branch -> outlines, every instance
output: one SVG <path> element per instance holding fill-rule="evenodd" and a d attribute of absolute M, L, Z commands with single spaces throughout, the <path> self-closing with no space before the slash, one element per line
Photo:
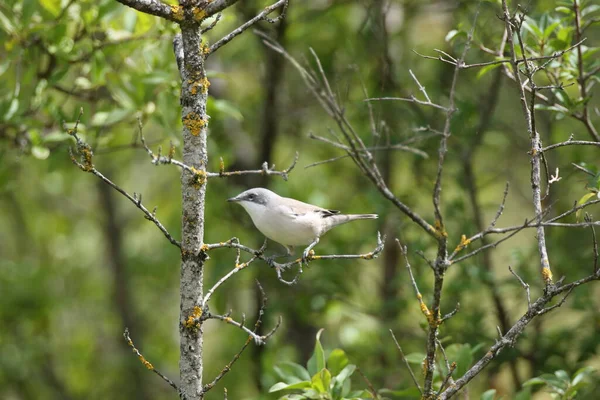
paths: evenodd
<path fill-rule="evenodd" d="M 302 263 L 306 262 L 307 266 L 311 262 L 317 260 L 352 259 L 361 259 L 370 260 L 375 258 L 383 251 L 385 237 L 381 237 L 380 233 L 378 233 L 376 248 L 368 253 L 356 254 L 326 255 L 316 255 L 312 250 L 305 259 L 299 258 L 289 262 L 283 263 L 277 263 L 272 258 L 264 256 L 262 248 L 257 250 L 241 244 L 238 238 L 234 237 L 225 242 L 210 244 L 204 244 L 200 250 L 205 253 L 211 250 L 221 248 L 234 248 L 250 254 L 255 258 L 261 259 L 270 266 L 276 269 L 278 279 L 283 283 L 288 285 L 292 285 L 296 283 L 300 274 L 302 273 Z M 283 280 L 281 272 L 295 265 L 300 265 L 300 270 L 292 282 Z M 231 271 L 228 275 L 235 273 Z"/>
<path fill-rule="evenodd" d="M 394 334 L 391 328 L 389 331 L 396 345 L 397 349 L 398 349 L 402 359 L 406 366 L 415 385 L 418 389 L 421 394 L 422 394 L 422 390 L 414 373 L 408 361 L 405 356 L 403 351 Z"/>
<path fill-rule="evenodd" d="M 547 286 L 544 294 L 538 298 L 516 323 L 492 346 L 489 349 L 482 358 L 473 365 L 462 377 L 457 380 L 439 396 L 439 400 L 448 400 L 466 385 L 472 379 L 476 376 L 507 346 L 513 345 L 517 339 L 531 321 L 536 317 L 544 314 L 562 305 L 565 301 L 568 295 L 574 288 L 592 281 L 600 280 L 600 273 L 595 273 L 572 283 L 564 285 L 556 284 L 551 284 Z M 545 307 L 555 296 L 566 292 L 566 295 L 555 306 Z"/>
<path fill-rule="evenodd" d="M 204 386 L 202 392 L 205 393 L 212 389 L 231 369 L 233 365 L 240 357 L 243 352 L 254 338 L 250 335 L 240 350 L 236 353 L 232 359 L 220 372 L 212 381 Z M 263 288 L 259 281 L 257 279 L 256 283 L 261 294 L 262 302 L 258 313 L 258 317 L 255 323 L 253 332 L 256 334 L 262 322 L 267 303 L 267 298 Z M 225 389 L 225 397 L 227 397 L 227 389 Z"/>
<path fill-rule="evenodd" d="M 289 167 L 281 171 L 277 171 L 274 164 L 269 167 L 268 162 L 264 162 L 261 169 L 255 170 L 226 171 L 222 157 L 220 160 L 220 172 L 207 172 L 198 170 L 183 163 L 173 158 L 175 154 L 175 146 L 171 143 L 167 157 L 162 155 L 162 148 L 160 145 L 156 155 L 147 145 L 143 133 L 141 120 L 138 117 L 138 124 L 140 139 L 143 147 L 149 155 L 153 165 L 161 165 L 170 164 L 175 165 L 189 172 L 196 177 L 197 180 L 203 182 L 206 178 L 227 177 L 245 175 L 257 174 L 265 176 L 280 176 L 287 182 L 289 174 L 295 167 L 299 158 L 299 153 L 296 151 L 294 159 Z"/>
<path fill-rule="evenodd" d="M 245 315 L 243 315 L 241 323 L 232 319 L 229 315 L 230 313 L 224 315 L 212 314 L 209 312 L 203 313 L 202 320 L 213 319 L 217 319 L 237 327 L 246 332 L 254 340 L 257 345 L 264 345 L 269 338 L 274 334 L 281 324 L 281 317 L 279 317 L 278 321 L 275 327 L 269 332 L 265 335 L 259 335 L 245 326 Z"/>
<path fill-rule="evenodd" d="M 530 287 L 527 283 L 526 284 L 523 280 L 509 265 L 509 270 L 517 279 L 523 288 L 525 289 L 527 297 L 528 309 L 528 310 L 532 308 L 531 307 Z"/>
<path fill-rule="evenodd" d="M 183 19 L 179 6 L 173 6 L 163 3 L 159 0 L 116 0 L 120 3 L 143 13 L 157 16 L 170 21 L 179 22 Z"/>
<path fill-rule="evenodd" d="M 76 159 L 72 149 L 69 149 L 70 158 L 75 165 L 79 167 L 82 171 L 91 173 L 99 178 L 128 199 L 145 214 L 145 218 L 153 222 L 161 231 L 170 242 L 177 247 L 181 247 L 180 243 L 172 237 L 168 231 L 156 217 L 156 206 L 151 213 L 142 203 L 141 195 L 133 194 L 133 196 L 128 193 L 98 171 L 93 164 L 93 153 L 90 146 L 81 140 L 77 133 L 78 126 L 83 112 L 82 108 L 73 129 L 67 129 L 68 134 L 75 138 L 77 151 L 80 155 L 80 162 Z"/>
<path fill-rule="evenodd" d="M 274 164 L 269 167 L 268 163 L 266 161 L 262 164 L 262 168 L 257 170 L 249 170 L 227 171 L 224 170 L 224 163 L 222 157 L 220 160 L 220 171 L 217 173 L 208 172 L 207 175 L 209 177 L 227 177 L 244 175 L 257 174 L 265 176 L 272 176 L 270 175 L 280 176 L 286 181 L 288 180 L 289 174 L 295 167 L 299 158 L 299 153 L 296 151 L 294 159 L 291 164 L 288 168 L 281 171 L 277 171 Z"/>
<path fill-rule="evenodd" d="M 209 16 L 211 16 L 222 11 L 227 8 L 235 4 L 239 0 L 214 0 L 207 5 L 204 10 L 207 14 Z"/>
<path fill-rule="evenodd" d="M 240 26 L 213 44 L 206 55 L 207 56 L 211 54 L 240 34 L 258 22 L 264 20 L 270 23 L 274 23 L 285 17 L 286 11 L 290 0 L 280 0 L 266 8 L 256 16 Z M 282 8 L 280 15 L 273 19 L 266 17 L 281 6 Z M 226 3 L 230 2 L 232 3 L 238 0 L 224 0 L 218 3 Z M 209 6 L 206 10 L 211 16 L 209 9 L 218 8 Z M 229 5 L 226 5 L 222 8 L 226 8 Z"/>
<path fill-rule="evenodd" d="M 130 337 L 128 328 L 125 328 L 123 335 L 127 343 L 132 349 L 132 350 L 138 357 L 140 361 L 146 368 L 150 370 L 156 374 L 160 377 L 179 393 L 181 399 L 185 400 L 187 396 L 185 396 L 174 382 L 156 369 L 154 367 L 141 353 L 135 346 L 131 338 Z"/>
<path fill-rule="evenodd" d="M 263 254 L 266 248 L 267 244 L 266 238 L 263 244 L 260 249 L 256 251 L 256 252 L 249 261 L 240 264 L 240 254 L 241 250 L 237 247 L 237 254 L 234 268 L 215 283 L 212 288 L 208 291 L 203 300 L 201 309 L 205 307 L 215 291 L 220 286 L 226 281 L 239 271 L 247 267 L 253 263 L 257 258 Z"/>

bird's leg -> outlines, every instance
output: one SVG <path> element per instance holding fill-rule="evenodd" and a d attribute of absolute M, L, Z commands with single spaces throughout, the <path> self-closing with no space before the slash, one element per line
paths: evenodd
<path fill-rule="evenodd" d="M 265 262 L 272 268 L 276 267 L 275 262 L 276 259 L 283 257 L 289 257 L 293 255 L 294 251 L 294 247 L 290 246 L 282 245 L 286 250 L 286 254 L 275 254 L 265 258 Z"/>
<path fill-rule="evenodd" d="M 316 237 L 314 241 L 311 243 L 309 245 L 304 251 L 302 257 L 302 262 L 307 263 L 309 256 L 310 252 L 319 242 L 319 237 Z"/>

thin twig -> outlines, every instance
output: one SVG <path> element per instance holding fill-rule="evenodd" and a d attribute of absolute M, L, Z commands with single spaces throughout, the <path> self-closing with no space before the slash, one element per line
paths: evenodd
<path fill-rule="evenodd" d="M 181 399 L 186 399 L 186 396 L 182 393 L 177 385 L 170 379 L 155 368 L 141 353 L 135 346 L 130 336 L 128 328 L 125 328 L 123 335 L 127 343 L 132 349 L 132 350 L 138 357 L 140 361 L 145 367 L 153 372 L 163 379 L 166 382 L 179 393 Z"/>
<path fill-rule="evenodd" d="M 415 385 L 418 389 L 421 394 L 422 394 L 422 390 L 414 373 L 408 361 L 405 356 L 403 351 L 392 330 L 393 329 L 389 329 L 389 331 L 394 341 L 402 359 L 406 366 L 413 381 Z"/>
<path fill-rule="evenodd" d="M 71 136 L 75 138 L 77 151 L 80 155 L 80 161 L 77 161 L 73 152 L 70 148 L 69 151 L 70 157 L 73 163 L 83 171 L 91 173 L 99 178 L 125 197 L 144 213 L 146 219 L 152 221 L 172 244 L 178 247 L 181 247 L 180 243 L 171 236 L 171 235 L 158 219 L 155 217 L 156 207 L 152 213 L 141 203 L 141 195 L 134 194 L 133 196 L 128 193 L 98 171 L 93 164 L 93 153 L 90 147 L 87 143 L 83 142 L 77 133 L 78 126 L 83 112 L 83 107 L 73 129 L 66 130 Z"/>
<path fill-rule="evenodd" d="M 252 26 L 258 22 L 264 20 L 273 24 L 284 17 L 288 6 L 288 0 L 280 0 L 275 3 L 267 7 L 257 15 L 240 26 L 213 44 L 206 55 L 207 56 L 211 54 L 221 47 L 226 44 Z M 282 6 L 282 10 L 280 15 L 274 19 L 271 19 L 267 17 L 272 12 Z"/>
<path fill-rule="evenodd" d="M 508 268 L 511 273 L 515 276 L 523 288 L 525 289 L 527 297 L 528 309 L 532 308 L 531 307 L 530 287 L 527 283 L 525 283 L 521 277 L 512 269 L 510 265 L 509 264 Z"/>
<path fill-rule="evenodd" d="M 241 349 L 234 355 L 232 359 L 220 372 L 210 383 L 204 385 L 203 389 L 203 393 L 207 392 L 213 388 L 231 369 L 234 363 L 239 359 L 241 355 L 253 339 L 253 335 L 250 335 L 243 345 Z M 262 323 L 262 319 L 264 315 L 267 304 L 267 298 L 264 290 L 262 286 L 258 280 L 256 281 L 257 286 L 261 295 L 261 305 L 259 310 L 257 319 L 255 323 L 253 333 L 257 332 Z M 227 389 L 224 390 L 225 398 L 227 398 Z"/>

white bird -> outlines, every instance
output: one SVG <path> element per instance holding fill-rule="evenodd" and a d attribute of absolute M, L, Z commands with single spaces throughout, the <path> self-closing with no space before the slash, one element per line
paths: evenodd
<path fill-rule="evenodd" d="M 257 229 L 266 237 L 286 247 L 289 256 L 293 253 L 294 246 L 308 246 L 303 253 L 303 259 L 307 259 L 310 251 L 319 241 L 320 237 L 332 228 L 351 221 L 363 219 L 378 219 L 378 214 L 341 214 L 340 211 L 326 209 L 290 198 L 282 197 L 267 189 L 261 188 L 254 188 L 245 191 L 235 197 L 228 199 L 229 202 L 238 202 L 250 216 Z"/>

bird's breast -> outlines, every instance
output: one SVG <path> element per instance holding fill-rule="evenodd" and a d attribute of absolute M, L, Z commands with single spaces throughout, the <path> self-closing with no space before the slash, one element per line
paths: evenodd
<path fill-rule="evenodd" d="M 314 241 L 314 239 L 320 236 L 322 223 L 320 218 L 315 214 L 313 218 L 310 214 L 300 215 L 299 216 L 266 210 L 260 214 L 252 216 L 253 221 L 258 230 L 268 238 L 272 240 L 287 246 L 294 246 L 307 245 Z"/>

